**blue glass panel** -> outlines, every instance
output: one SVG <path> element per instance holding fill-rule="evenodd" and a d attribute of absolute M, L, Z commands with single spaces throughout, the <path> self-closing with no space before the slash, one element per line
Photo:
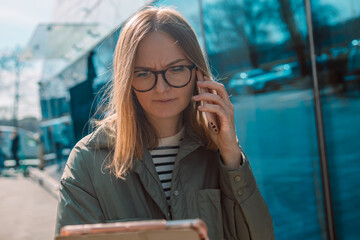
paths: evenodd
<path fill-rule="evenodd" d="M 93 105 L 94 119 L 100 119 L 104 117 L 105 107 L 108 99 L 104 98 L 104 94 L 106 90 L 113 78 L 113 57 L 115 49 L 119 35 L 121 29 L 119 28 L 112 34 L 103 41 L 96 46 L 93 52 L 94 53 L 92 57 L 94 66 L 96 72 L 96 76 L 93 81 L 94 101 Z"/>
<path fill-rule="evenodd" d="M 359 176 L 360 168 L 360 153 L 359 149 L 360 123 L 360 27 L 360 6 L 359 1 L 351 0 L 335 1 L 331 0 L 311 1 L 313 12 L 313 22 L 316 52 L 318 63 L 318 75 L 321 83 L 325 133 L 333 203 L 337 239 L 360 239 L 360 180 Z"/>
<path fill-rule="evenodd" d="M 47 100 L 45 99 L 41 99 L 40 102 L 42 117 L 43 119 L 47 119 L 49 118 L 48 109 Z"/>
<path fill-rule="evenodd" d="M 202 0 L 207 48 L 214 75 L 224 83 L 231 95 L 231 100 L 235 108 L 235 120 L 238 138 L 250 161 L 258 184 L 273 217 L 276 239 L 326 239 L 326 234 L 323 206 L 320 168 L 319 164 L 314 107 L 311 85 L 311 74 L 304 3 L 300 1 L 275 0 L 271 1 L 256 1 L 250 0 L 224 1 Z"/>

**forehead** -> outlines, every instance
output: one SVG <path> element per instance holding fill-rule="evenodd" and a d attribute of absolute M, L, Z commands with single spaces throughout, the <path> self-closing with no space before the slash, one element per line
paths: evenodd
<path fill-rule="evenodd" d="M 162 68 L 166 66 L 171 62 L 178 59 L 186 59 L 181 48 L 177 43 L 171 36 L 166 33 L 159 31 L 161 32 L 153 32 L 149 34 L 140 42 L 136 52 L 135 61 L 135 67 Z"/>

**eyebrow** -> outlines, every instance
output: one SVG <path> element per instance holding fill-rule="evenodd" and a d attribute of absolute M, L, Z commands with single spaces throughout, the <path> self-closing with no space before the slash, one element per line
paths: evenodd
<path fill-rule="evenodd" d="M 186 61 L 186 59 L 177 59 L 173 61 L 166 65 L 165 68 L 166 68 L 177 63 L 184 61 Z M 155 70 L 155 69 L 147 67 L 136 66 L 133 68 L 138 69 L 142 69 L 151 70 Z"/>

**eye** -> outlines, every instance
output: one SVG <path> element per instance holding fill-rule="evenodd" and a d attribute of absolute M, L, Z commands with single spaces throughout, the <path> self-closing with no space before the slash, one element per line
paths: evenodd
<path fill-rule="evenodd" d="M 150 76 L 150 72 L 148 71 L 139 71 L 135 72 L 135 77 L 138 78 L 146 78 Z"/>
<path fill-rule="evenodd" d="M 184 72 L 185 68 L 184 66 L 173 66 L 175 67 L 171 67 L 169 70 L 170 72 L 175 73 Z"/>

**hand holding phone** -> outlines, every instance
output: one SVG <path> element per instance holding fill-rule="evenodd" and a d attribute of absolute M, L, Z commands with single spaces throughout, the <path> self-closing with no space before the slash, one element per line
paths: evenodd
<path fill-rule="evenodd" d="M 218 134 L 220 130 L 217 117 L 215 113 L 206 112 L 202 112 L 203 115 L 207 121 L 210 128 L 212 129 L 215 134 Z M 204 93 L 210 93 L 210 92 L 211 91 L 207 88 L 202 88 L 198 87 L 198 90 L 199 94 Z M 201 101 L 201 105 L 207 104 L 207 101 Z M 213 94 L 216 94 L 216 91 L 212 91 L 211 93 Z M 198 79 L 197 79 L 199 82 L 199 76 Z M 197 71 L 199 71 L 198 68 Z M 200 74 L 202 74 L 201 71 Z M 200 75 L 196 75 L 198 76 Z M 203 78 L 202 79 L 203 81 Z M 201 82 L 201 79 L 200 80 Z"/>

